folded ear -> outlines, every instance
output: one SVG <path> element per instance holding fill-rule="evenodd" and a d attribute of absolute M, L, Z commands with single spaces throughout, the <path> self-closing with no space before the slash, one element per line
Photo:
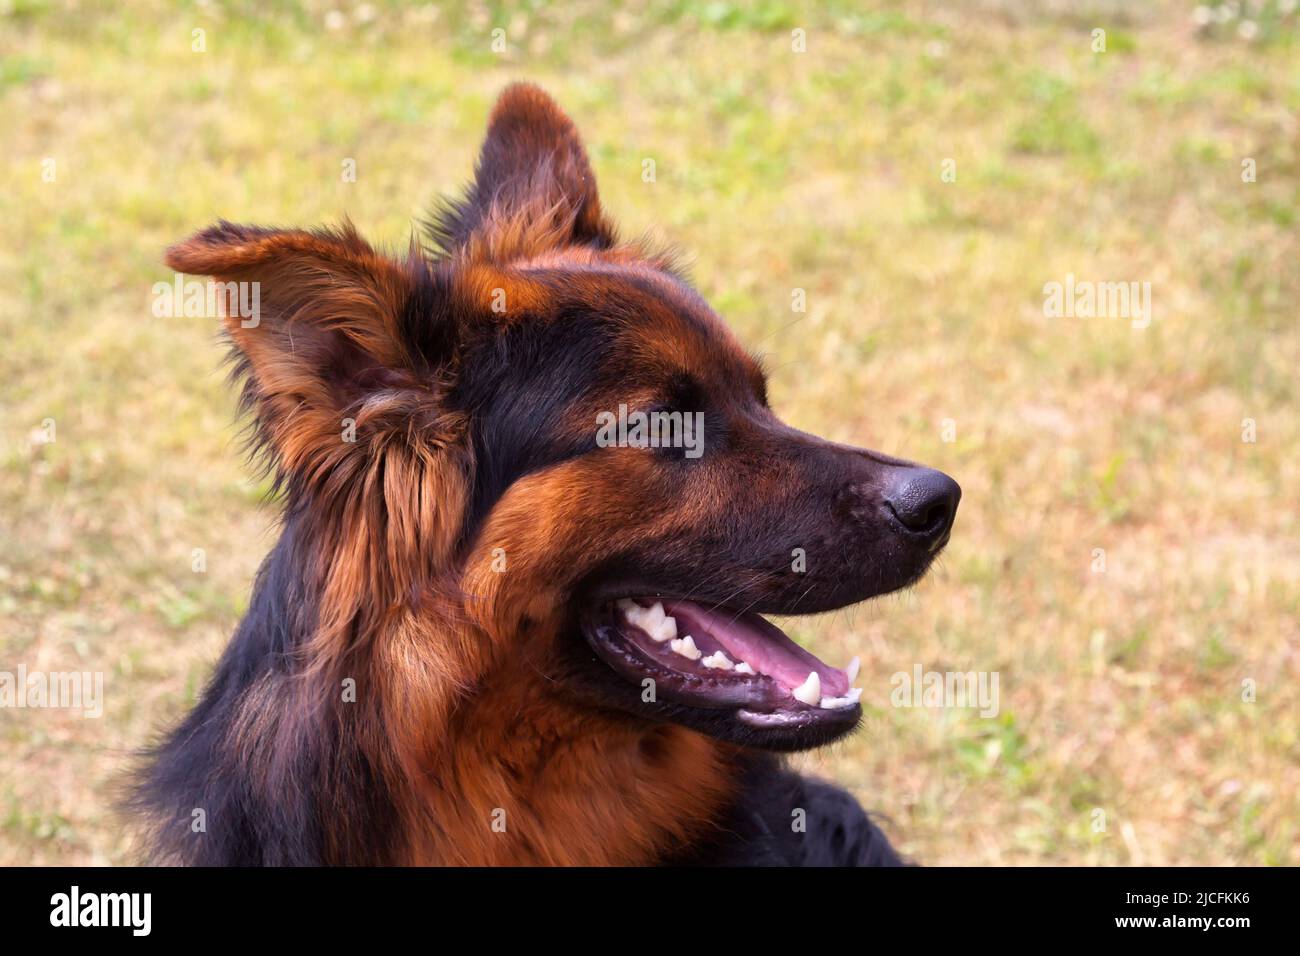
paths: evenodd
<path fill-rule="evenodd" d="M 245 376 L 244 402 L 256 415 L 261 439 L 276 455 L 283 472 L 319 478 L 377 438 L 385 421 L 406 429 L 422 409 L 428 418 L 434 349 L 445 345 L 449 320 L 437 303 L 442 293 L 437 278 L 419 255 L 399 263 L 374 251 L 348 223 L 336 231 L 271 230 L 222 222 L 168 249 L 165 262 L 180 272 L 218 279 L 224 323 L 233 346 L 237 371 Z"/>
<path fill-rule="evenodd" d="M 550 251 L 570 244 L 605 248 L 615 243 L 614 229 L 602 215 L 595 179 L 577 129 L 550 96 L 534 85 L 519 82 L 505 89 L 494 108 L 476 168 L 476 175 L 464 198 L 441 209 L 429 225 L 431 237 L 445 253 L 500 262 Z"/>

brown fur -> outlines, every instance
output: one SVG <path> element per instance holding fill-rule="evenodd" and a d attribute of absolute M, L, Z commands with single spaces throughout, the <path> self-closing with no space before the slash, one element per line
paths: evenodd
<path fill-rule="evenodd" d="M 715 731 L 715 707 L 695 715 L 636 707 L 636 689 L 599 661 L 579 626 L 580 597 L 639 574 L 678 575 L 677 594 L 701 584 L 716 607 L 741 592 L 761 613 L 833 608 L 904 585 L 923 573 L 935 551 L 882 525 L 881 477 L 908 464 L 807 436 L 781 424 L 767 406 L 763 371 L 676 271 L 671 256 L 618 240 L 600 205 L 591 168 L 573 125 L 542 91 L 524 85 L 508 88 L 494 109 L 472 187 L 430 226 L 436 247 L 395 258 L 377 252 L 353 230 L 283 231 L 219 224 L 169 249 L 166 262 L 182 272 L 260 284 L 262 317 L 255 325 L 229 315 L 224 323 L 257 439 L 284 495 L 285 531 L 259 577 L 250 609 L 197 708 L 153 755 L 133 802 L 152 821 L 154 857 L 195 863 L 636 864 L 666 861 L 755 819 L 734 809 L 758 762 L 747 746 L 777 745 Z M 686 466 L 640 448 L 597 447 L 593 415 L 620 405 L 707 404 L 721 442 L 710 458 Z M 807 580 L 788 573 L 791 542 L 828 557 Z M 213 827 L 205 839 L 191 836 L 188 815 L 209 808 Z M 796 800 L 804 785 L 771 775 Z M 790 805 L 772 808 L 781 830 Z"/>
<path fill-rule="evenodd" d="M 334 708 L 368 765 L 386 777 L 401 818 L 403 852 L 386 862 L 441 864 L 633 864 L 653 861 L 709 828 L 735 786 L 734 748 L 678 726 L 644 727 L 577 707 L 549 685 L 545 664 L 561 623 L 575 548 L 599 559 L 602 541 L 613 548 L 631 517 L 653 535 L 657 515 L 631 516 L 597 489 L 625 482 L 636 461 L 574 462 L 519 481 L 493 510 L 470 553 L 456 553 L 475 469 L 466 419 L 441 407 L 456 375 L 455 360 L 427 369 L 402 343 L 400 316 L 421 267 L 438 271 L 457 314 L 500 324 L 539 320 L 552 292 L 534 277 L 544 270 L 583 269 L 584 296 L 597 302 L 605 292 L 602 270 L 633 267 L 654 283 L 667 261 L 636 245 L 619 246 L 601 212 L 589 165 L 572 124 L 538 89 L 519 85 L 506 92 L 493 113 L 480 173 L 516 153 L 542 157 L 535 171 L 479 198 L 483 214 L 446 261 L 426 264 L 414 252 L 404 264 L 377 253 L 347 224 L 339 233 L 271 232 L 223 225 L 169 249 L 167 263 L 182 272 L 260 283 L 268 321 L 247 329 L 236 315 L 224 320 L 232 343 L 246 365 L 250 400 L 277 470 L 309 510 L 316 561 L 308 576 L 321 583 L 315 630 L 297 647 L 298 675 L 287 682 L 269 676 L 247 688 L 231 721 L 227 742 L 235 763 L 253 771 L 255 789 L 271 789 L 296 735 L 309 734 L 321 707 Z M 679 365 L 694 346 L 673 312 L 647 296 L 660 332 L 652 339 L 628 339 L 647 361 Z M 358 681 L 358 703 L 351 711 L 327 704 L 346 677 Z M 510 574 L 492 572 L 493 547 L 508 545 Z M 355 418 L 357 443 L 339 441 L 342 418 Z M 490 312 L 496 290 L 505 290 L 506 314 Z M 505 835 L 489 826 L 497 809 L 509 820 Z M 573 427 L 590 429 L 590 418 L 575 415 Z"/>

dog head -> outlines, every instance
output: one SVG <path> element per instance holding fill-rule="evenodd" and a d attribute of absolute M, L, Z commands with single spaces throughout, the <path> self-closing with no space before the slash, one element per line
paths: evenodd
<path fill-rule="evenodd" d="M 783 424 L 768 404 L 763 370 L 665 256 L 620 240 L 602 211 L 589 161 L 572 123 L 541 90 L 521 84 L 506 91 L 493 112 L 474 181 L 463 198 L 444 207 L 431 226 L 436 249 L 395 258 L 377 253 L 350 228 L 307 232 L 218 225 L 170 249 L 167 262 L 180 271 L 257 285 L 260 316 L 227 313 L 225 321 L 260 438 L 287 493 L 289 513 L 331 528 L 319 536 L 316 573 L 322 592 L 303 651 L 314 668 L 355 658 L 360 647 L 419 677 L 423 705 L 402 719 L 423 722 L 426 736 L 506 667 L 572 708 L 620 715 L 625 722 L 675 722 L 723 739 L 774 750 L 821 745 L 850 730 L 860 718 L 854 670 L 821 662 L 760 616 L 830 611 L 916 582 L 947 541 L 961 491 L 946 475 L 870 451 L 828 442 Z"/>

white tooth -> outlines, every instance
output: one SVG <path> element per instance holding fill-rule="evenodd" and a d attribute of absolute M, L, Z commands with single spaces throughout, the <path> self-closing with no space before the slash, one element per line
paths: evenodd
<path fill-rule="evenodd" d="M 646 621 L 642 627 L 656 643 L 662 643 L 677 637 L 676 619 L 666 616 L 657 622 Z"/>
<path fill-rule="evenodd" d="M 703 659 L 702 663 L 706 668 L 715 669 L 729 670 L 733 669 L 734 664 L 726 655 L 723 651 L 719 650 L 713 654 Z"/>
<path fill-rule="evenodd" d="M 675 619 L 666 615 L 662 602 L 655 602 L 644 614 L 638 625 L 658 644 L 676 638 L 677 632 Z"/>
<path fill-rule="evenodd" d="M 677 631 L 675 619 L 666 615 L 661 602 L 657 602 L 649 608 L 644 608 L 630 600 L 619 601 L 617 606 L 623 613 L 627 621 L 634 626 L 644 631 L 658 644 L 676 637 Z"/>
<path fill-rule="evenodd" d="M 620 603 L 619 607 L 628 623 L 639 628 L 643 627 L 646 614 L 646 610 L 634 602 L 630 601 Z"/>
<path fill-rule="evenodd" d="M 754 669 L 746 662 L 742 661 L 734 667 L 736 673 L 751 675 L 755 675 Z"/>
<path fill-rule="evenodd" d="M 793 691 L 793 695 L 797 700 L 814 707 L 819 704 L 821 696 L 820 676 L 814 671 L 810 671 L 808 678 L 800 687 Z"/>
<path fill-rule="evenodd" d="M 671 650 L 679 655 L 694 661 L 701 659 L 702 653 L 696 646 L 691 635 L 688 635 L 683 638 L 678 640 L 672 640 L 670 644 Z"/>
<path fill-rule="evenodd" d="M 645 612 L 644 619 L 648 626 L 655 627 L 665 619 L 665 613 L 662 603 L 657 601 Z"/>
<path fill-rule="evenodd" d="M 860 688 L 852 688 L 846 696 L 842 697 L 822 697 L 819 706 L 822 709 L 845 709 L 853 706 L 859 701 L 862 692 Z"/>
<path fill-rule="evenodd" d="M 859 656 L 854 656 L 845 669 L 850 687 L 855 683 L 859 673 L 861 661 Z"/>

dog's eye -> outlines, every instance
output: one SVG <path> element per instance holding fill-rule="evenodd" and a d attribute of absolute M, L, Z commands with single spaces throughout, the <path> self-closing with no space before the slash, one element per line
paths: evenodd
<path fill-rule="evenodd" d="M 617 446 L 639 448 L 666 459 L 693 460 L 702 457 L 705 437 L 705 415 L 698 411 L 682 411 L 674 404 L 660 403 L 649 407 L 635 408 L 620 404 L 618 412 L 602 411 L 597 416 L 597 429 L 593 444 L 597 447 Z"/>

